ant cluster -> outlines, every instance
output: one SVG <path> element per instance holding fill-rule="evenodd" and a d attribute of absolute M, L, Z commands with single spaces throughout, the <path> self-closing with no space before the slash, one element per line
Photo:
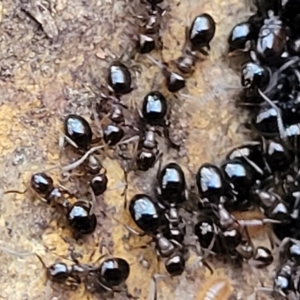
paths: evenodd
<path fill-rule="evenodd" d="M 122 102 L 122 98 L 133 90 L 132 72 L 121 58 L 112 61 L 107 71 L 106 87 L 102 87 L 90 119 L 94 120 L 98 135 L 96 138 L 94 128 L 82 115 L 70 114 L 63 119 L 63 138 L 60 142 L 60 146 L 65 147 L 65 141 L 80 158 L 71 164 L 59 167 L 65 181 L 75 177 L 81 188 L 74 192 L 62 185 L 55 184 L 53 178 L 46 172 L 35 173 L 31 177 L 28 189 L 35 197 L 53 207 L 59 214 L 63 216 L 75 239 L 94 233 L 98 223 L 95 211 L 97 199 L 107 191 L 108 179 L 106 170 L 101 163 L 101 155 L 105 155 L 102 150 L 112 147 L 123 161 L 129 160 L 129 171 L 134 170 L 146 171 L 154 166 L 162 156 L 156 134 L 168 138 L 168 115 L 170 111 L 166 97 L 160 91 L 152 90 L 144 97 L 141 109 L 137 109 L 138 118 L 133 117 L 134 113 Z M 159 257 L 164 258 L 167 271 L 172 275 L 179 275 L 184 271 L 187 249 L 182 243 L 185 235 L 185 224 L 178 212 L 177 205 L 187 200 L 184 174 L 179 166 L 171 163 L 163 168 L 159 174 L 159 182 L 157 192 L 158 202 L 153 201 L 151 197 L 143 194 L 137 195 L 130 201 L 129 211 L 133 219 L 144 233 L 152 236 Z M 125 282 L 130 272 L 129 264 L 123 258 L 113 257 L 105 259 L 98 267 L 82 264 L 73 258 L 74 264 L 70 266 L 63 263 L 57 263 L 47 268 L 39 256 L 38 257 L 47 271 L 47 278 L 54 282 L 75 289 L 83 282 L 89 292 L 125 292 L 129 298 Z M 209 47 L 209 43 L 215 34 L 215 23 L 211 16 L 203 14 L 196 17 L 186 34 L 186 40 L 182 56 L 176 62 L 178 69 L 184 74 L 191 73 L 197 59 L 196 51 L 208 54 L 204 49 Z M 147 0 L 146 6 L 147 16 L 138 17 L 141 21 L 139 29 L 137 50 L 143 55 L 161 47 L 160 26 L 166 10 L 159 7 L 163 0 Z M 174 93 L 185 87 L 185 79 L 179 74 L 169 71 L 164 64 L 162 68 L 165 76 L 168 90 Z M 136 143 L 134 156 L 128 158 L 125 153 L 130 142 Z M 18 192 L 8 190 L 5 194 Z M 132 117 L 128 122 L 127 116 Z M 78 172 L 72 172 L 75 168 Z"/>
<path fill-rule="evenodd" d="M 175 72 L 170 70 L 169 66 L 170 64 L 165 62 L 163 63 L 159 62 L 149 55 L 146 56 L 161 69 L 162 73 L 165 78 L 166 86 L 169 92 L 176 93 L 185 87 L 186 83 L 185 77 L 192 74 L 196 63 L 200 58 L 198 54 L 208 55 L 208 51 L 210 50 L 210 43 L 214 36 L 216 25 L 214 19 L 206 12 L 195 17 L 191 25 L 186 27 L 185 34 L 185 42 L 182 51 L 182 55 L 173 62 L 180 73 Z M 168 10 L 161 8 L 158 4 L 164 1 L 149 1 L 150 7 L 147 7 L 148 10 L 146 16 L 140 16 L 138 17 L 141 21 L 138 37 L 137 49 L 140 54 L 147 54 L 154 50 L 162 47 L 162 42 L 160 36 L 160 26 L 162 18 Z"/>
<path fill-rule="evenodd" d="M 300 244 L 297 228 L 300 219 L 299 212 L 300 199 L 298 158 L 300 153 L 297 148 L 300 134 L 300 122 L 298 118 L 298 104 L 300 68 L 297 46 L 298 37 L 295 19 L 300 15 L 300 5 L 293 5 L 291 0 L 282 5 L 268 4 L 262 0 L 257 2 L 257 11 L 248 21 L 236 25 L 228 39 L 230 53 L 246 53 L 251 59 L 242 65 L 241 83 L 244 88 L 241 99 L 243 105 L 251 106 L 251 125 L 256 135 L 254 140 L 231 150 L 220 166 L 209 163 L 201 165 L 194 179 L 198 190 L 197 205 L 191 211 L 187 208 L 192 201 L 183 169 L 176 163 L 171 162 L 161 167 L 162 154 L 158 147 L 157 134 L 168 136 L 168 101 L 160 91 L 151 91 L 144 97 L 141 109 L 137 109 L 138 121 L 128 122 L 127 116 L 134 114 L 120 99 L 133 90 L 133 82 L 130 70 L 121 59 L 113 61 L 108 68 L 107 88 L 102 88 L 93 118 L 100 136 L 95 138 L 91 124 L 80 115 L 72 114 L 65 117 L 64 124 L 64 138 L 81 157 L 76 161 L 60 169 L 65 173 L 83 166 L 85 184 L 89 193 L 83 200 L 62 186 L 56 186 L 52 178 L 46 173 L 33 174 L 30 181 L 30 189 L 39 199 L 51 205 L 64 216 L 76 238 L 94 233 L 97 225 L 97 218 L 94 212 L 98 197 L 106 193 L 108 182 L 107 173 L 100 161 L 99 156 L 104 148 L 113 148 L 123 160 L 129 160 L 129 170 L 148 171 L 160 160 L 160 165 L 156 179 L 155 196 L 141 193 L 132 197 L 128 206 L 130 216 L 142 233 L 138 232 L 126 225 L 127 230 L 133 234 L 150 236 L 159 259 L 163 260 L 167 272 L 172 276 L 179 276 L 185 271 L 190 248 L 194 247 L 202 263 L 213 272 L 208 262 L 209 257 L 214 256 L 230 259 L 240 265 L 247 261 L 252 267 L 261 268 L 268 266 L 274 261 L 273 252 L 264 246 L 255 247 L 247 229 L 270 224 L 274 232 L 273 243 L 287 237 L 279 246 L 280 262 L 271 291 L 276 298 L 298 299 L 300 294 L 299 260 Z M 76 261 L 70 267 L 63 263 L 57 263 L 47 268 L 48 278 L 52 281 L 76 289 L 82 282 L 89 292 L 125 292 L 128 298 L 133 298 L 128 294 L 125 282 L 130 272 L 129 264 L 123 258 L 111 257 L 103 260 L 98 267 L 82 264 Z M 195 17 L 191 25 L 186 28 L 186 37 L 181 57 L 175 60 L 175 65 L 181 74 L 170 71 L 168 64 L 159 62 L 148 55 L 149 59 L 161 68 L 169 91 L 174 94 L 185 87 L 185 75 L 191 75 L 200 54 L 207 55 L 215 32 L 215 22 L 209 14 L 204 13 Z M 142 21 L 139 28 L 137 50 L 142 54 L 149 53 L 161 45 L 160 34 L 161 19 L 167 11 L 159 7 L 163 0 L 146 0 L 147 15 L 138 18 Z M 257 208 L 264 214 L 264 218 L 241 219 L 233 215 L 238 211 L 250 211 Z M 125 156 L 126 148 L 132 141 L 136 145 L 133 157 Z M 191 226 L 195 243 L 191 243 L 187 231 L 187 226 Z M 79 200 L 71 201 L 72 197 Z"/>
<path fill-rule="evenodd" d="M 299 274 L 299 240 L 298 225 L 300 220 L 299 211 L 299 153 L 300 121 L 299 117 L 300 67 L 299 28 L 300 2 L 291 0 L 283 1 L 255 1 L 256 12 L 245 21 L 238 24 L 232 29 L 228 39 L 230 56 L 235 55 L 244 60 L 241 69 L 241 82 L 243 89 L 237 104 L 249 108 L 250 120 L 248 126 L 252 131 L 254 139 L 250 146 L 243 146 L 231 152 L 228 156 L 228 160 L 222 167 L 222 171 L 234 189 L 232 200 L 226 200 L 224 205 L 248 207 L 255 205 L 260 207 L 268 219 L 272 223 L 274 238 L 279 246 L 279 264 L 275 271 L 272 288 L 258 288 L 258 290 L 270 292 L 275 299 L 299 299 L 300 295 Z"/>
<path fill-rule="evenodd" d="M 188 248 L 182 243 L 184 239 L 186 231 L 186 227 L 185 222 L 178 212 L 178 205 L 187 200 L 187 193 L 184 173 L 179 165 L 175 163 L 169 163 L 160 170 L 157 175 L 156 200 L 150 196 L 145 194 L 138 194 L 132 197 L 129 203 L 129 211 L 131 218 L 143 233 L 139 233 L 127 226 L 126 227 L 129 231 L 140 236 L 147 235 L 151 237 L 155 247 L 158 257 L 164 259 L 164 264 L 167 271 L 170 275 L 175 276 L 181 275 L 185 268 L 185 263 L 187 258 Z"/>

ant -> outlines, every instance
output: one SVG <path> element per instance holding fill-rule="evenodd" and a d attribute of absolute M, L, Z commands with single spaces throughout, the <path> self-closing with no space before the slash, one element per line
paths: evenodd
<path fill-rule="evenodd" d="M 166 117 L 168 110 L 167 101 L 164 95 L 158 91 L 151 91 L 144 97 L 141 111 L 138 109 L 139 114 L 143 129 L 143 136 L 141 136 L 138 146 L 136 158 L 136 165 L 138 170 L 145 171 L 153 167 L 158 160 L 162 154 L 158 148 L 158 142 L 156 139 L 156 133 L 160 136 L 163 134 L 156 128 L 162 125 L 165 131 L 169 121 L 166 121 Z M 165 135 L 168 132 L 164 131 Z"/>
<path fill-rule="evenodd" d="M 107 146 L 119 146 L 124 145 L 130 142 L 133 142 L 139 137 L 136 135 L 127 139 L 125 137 L 124 126 L 132 128 L 135 132 L 139 130 L 131 125 L 126 123 L 124 112 L 124 110 L 129 108 L 120 102 L 118 98 L 115 97 L 107 92 L 103 92 L 100 94 L 101 102 L 96 104 L 96 110 L 101 120 L 98 124 L 98 128 L 100 132 L 101 137 L 93 140 L 91 127 L 87 121 L 82 117 L 78 115 L 68 115 L 64 121 L 64 129 L 67 142 L 77 149 L 87 151 L 77 163 L 67 168 L 69 170 L 77 167 L 91 154 Z M 99 141 L 102 137 L 105 144 L 90 149 L 91 144 Z M 102 182 L 106 182 L 105 177 Z M 93 118 L 96 119 L 98 115 Z"/>
<path fill-rule="evenodd" d="M 108 68 L 106 80 L 109 91 L 113 93 L 116 98 L 119 99 L 123 96 L 129 94 L 134 89 L 134 85 L 133 85 L 131 72 L 127 66 L 123 63 L 125 54 L 126 54 L 128 49 L 128 44 L 123 50 L 121 54 L 117 57 L 113 54 L 110 55 L 114 57 L 114 60 L 110 64 Z M 131 69 L 138 68 L 138 66 L 131 66 Z"/>
<path fill-rule="evenodd" d="M 162 19 L 166 12 L 166 11 L 159 7 L 157 1 L 152 1 L 151 7 L 147 8 L 147 16 L 138 16 L 136 17 L 142 21 L 139 25 L 139 30 L 137 40 L 137 48 L 140 54 L 144 54 L 149 53 L 158 47 L 161 48 L 162 42 L 160 36 L 160 26 Z"/>
<path fill-rule="evenodd" d="M 119 101 L 119 99 L 108 93 L 102 91 L 100 95 L 100 102 L 96 104 L 96 109 L 101 121 L 100 127 L 102 128 L 102 135 L 105 143 L 110 146 L 114 146 L 118 144 L 125 136 L 124 127 L 128 127 L 134 130 L 134 131 L 138 131 L 138 129 L 130 124 L 133 122 L 128 122 L 127 118 L 130 114 L 125 115 L 128 110 L 128 107 Z"/>
<path fill-rule="evenodd" d="M 217 206 L 215 213 L 218 218 L 219 226 L 220 224 L 221 229 L 227 229 L 225 230 L 235 229 L 240 230 L 246 227 L 264 226 L 266 224 L 280 224 L 281 222 L 280 220 L 276 220 L 265 218 L 266 219 L 239 220 L 237 219 L 231 214 L 228 211 L 224 206 L 224 202 L 222 200 Z"/>
<path fill-rule="evenodd" d="M 196 248 L 196 252 L 201 255 L 203 249 L 207 256 L 211 253 L 220 255 L 224 255 L 226 248 L 226 253 L 232 258 L 238 259 L 238 261 L 247 260 L 250 265 L 258 268 L 262 268 L 270 265 L 274 259 L 271 251 L 265 247 L 254 247 L 250 241 L 250 238 L 246 231 L 247 240 L 245 241 L 242 234 L 241 228 L 234 228 L 228 225 L 225 227 L 221 227 L 221 225 L 216 217 L 206 214 L 200 216 L 194 227 L 194 233 L 197 241 Z"/>
<path fill-rule="evenodd" d="M 65 119 L 63 124 L 64 128 L 64 137 L 67 141 L 70 144 L 75 148 L 81 150 L 85 150 L 85 151 L 89 148 L 93 141 L 92 139 L 93 137 L 93 133 L 90 125 L 86 119 L 81 116 L 74 114 L 69 114 L 71 115 L 67 115 Z"/>
<path fill-rule="evenodd" d="M 41 172 L 42 173 L 36 173 L 32 175 L 30 181 L 29 190 L 33 192 L 41 201 L 45 202 L 50 205 L 55 207 L 56 210 L 64 215 L 68 223 L 74 234 L 75 238 L 79 238 L 83 235 L 87 235 L 91 234 L 95 231 L 97 224 L 97 218 L 93 212 L 95 203 L 85 200 L 79 200 L 74 203 L 69 202 L 65 196 L 65 194 L 71 195 L 70 192 L 61 186 L 56 187 L 51 177 L 45 173 Z M 27 190 L 27 188 L 24 192 L 12 191 L 6 191 L 5 194 L 12 193 L 20 193 L 24 194 Z"/>
<path fill-rule="evenodd" d="M 85 167 L 87 175 L 91 178 L 88 180 L 90 188 L 94 192 L 92 193 L 96 196 L 102 195 L 107 189 L 108 181 L 107 174 L 106 176 L 107 171 L 102 165 L 98 158 L 94 155 L 90 155 L 87 161 Z"/>
<path fill-rule="evenodd" d="M 136 166 L 137 170 L 146 171 L 153 167 L 162 156 L 162 153 L 159 149 L 159 144 L 156 138 L 158 134 L 161 138 L 162 135 L 166 136 L 171 147 L 179 148 L 170 141 L 168 129 L 169 122 L 167 118 L 168 109 L 166 97 L 160 92 L 158 91 L 151 91 L 145 96 L 143 100 L 142 109 L 138 109 L 140 120 L 141 135 L 140 136 L 139 142 L 137 145 L 137 150 L 132 163 Z M 163 132 L 161 131 L 160 127 L 163 127 Z"/>
<path fill-rule="evenodd" d="M 300 295 L 299 282 L 300 284 L 300 271 L 299 267 L 300 241 L 292 238 L 284 238 L 278 247 L 277 252 L 277 260 L 279 261 L 280 265 L 276 268 L 274 277 L 273 278 L 273 288 L 264 287 L 260 287 L 256 288 L 253 297 L 255 297 L 258 291 L 270 293 L 277 299 L 292 299 L 290 300 L 298 299 Z"/>
<path fill-rule="evenodd" d="M 130 267 L 127 261 L 122 258 L 116 257 L 110 257 L 105 259 L 96 267 L 92 265 L 84 264 L 79 263 L 76 259 L 74 264 L 69 266 L 64 263 L 59 262 L 47 267 L 39 255 L 36 255 L 46 270 L 47 278 L 51 281 L 59 284 L 72 290 L 76 290 L 81 283 L 84 283 L 87 290 L 92 293 L 99 293 L 108 292 L 111 296 L 115 292 L 126 292 L 128 298 L 135 298 L 129 294 L 125 283 L 130 273 Z M 98 259 L 100 260 L 107 255 L 103 255 Z"/>
<path fill-rule="evenodd" d="M 129 70 L 120 60 L 116 60 L 111 63 L 108 69 L 107 81 L 108 87 L 111 91 L 115 93 L 116 97 L 121 97 L 119 96 L 125 95 L 129 93 L 133 90 L 132 83 L 132 78 L 131 74 Z"/>
<path fill-rule="evenodd" d="M 181 167 L 173 162 L 166 165 L 161 169 L 159 167 L 157 175 L 158 185 L 156 191 L 157 197 L 159 200 L 161 205 L 164 206 L 164 205 L 169 206 L 173 203 L 176 205 L 185 202 L 188 198 L 188 191 L 186 185 L 186 181 L 184 173 Z"/>
<path fill-rule="evenodd" d="M 182 52 L 182 56 L 178 58 L 175 62 L 177 69 L 181 71 L 184 74 L 192 74 L 196 63 L 199 58 L 197 54 L 197 51 L 205 55 L 209 54 L 203 49 L 205 46 L 210 50 L 209 44 L 214 36 L 215 32 L 215 22 L 212 17 L 208 14 L 205 13 L 195 17 L 190 27 L 187 25 L 185 32 L 185 42 L 183 46 Z"/>
<path fill-rule="evenodd" d="M 271 64 L 278 61 L 282 56 L 286 48 L 287 33 L 282 22 L 279 17 L 275 15 L 274 11 L 269 10 L 265 19 L 264 18 L 264 23 L 260 28 L 256 45 L 256 52 L 261 59 Z"/>
<path fill-rule="evenodd" d="M 153 167 L 158 160 L 161 156 L 162 154 L 158 149 L 158 143 L 155 136 L 156 131 L 154 127 L 149 127 L 144 131 L 144 136 L 140 139 L 136 156 L 136 163 L 137 169 L 142 171 L 146 171 Z"/>
<path fill-rule="evenodd" d="M 162 73 L 162 75 L 165 77 L 165 81 L 168 91 L 172 93 L 175 93 L 182 89 L 186 86 L 186 81 L 184 77 L 183 77 L 179 74 L 175 72 L 170 71 L 168 68 L 168 64 L 166 63 L 162 63 L 158 61 L 149 55 L 147 53 L 147 58 L 161 69 Z"/>
<path fill-rule="evenodd" d="M 216 28 L 216 24 L 212 16 L 206 13 L 204 13 L 195 17 L 189 29 L 189 31 L 188 38 L 191 44 L 191 50 L 194 51 L 198 51 L 204 55 L 208 55 L 208 51 L 204 50 L 205 46 L 209 51 L 210 49 L 210 43 L 213 38 L 215 34 Z"/>
<path fill-rule="evenodd" d="M 129 232 L 139 236 L 148 235 L 152 237 L 152 242 L 154 242 L 158 257 L 165 258 L 164 262 L 166 269 L 170 275 L 175 276 L 180 275 L 184 270 L 187 252 L 184 246 L 170 235 L 168 238 L 159 230 L 166 225 L 166 221 L 168 222 L 159 206 L 153 201 L 151 197 L 145 194 L 136 194 L 130 201 L 129 208 L 129 212 L 133 221 L 143 231 L 142 234 L 127 226 L 125 227 Z M 176 226 L 174 220 L 170 228 L 171 228 Z M 169 214 L 169 219 L 172 219 Z"/>

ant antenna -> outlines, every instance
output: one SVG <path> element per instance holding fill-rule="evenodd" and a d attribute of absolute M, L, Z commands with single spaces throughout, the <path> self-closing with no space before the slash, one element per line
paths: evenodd
<path fill-rule="evenodd" d="M 281 110 L 265 95 L 259 88 L 258 91 L 261 97 L 273 108 L 274 108 L 277 114 L 277 123 L 279 131 L 280 138 L 284 141 L 287 142 L 287 135 L 283 122 L 281 115 Z"/>
<path fill-rule="evenodd" d="M 123 196 L 124 196 L 124 209 L 128 208 L 127 207 L 128 197 L 127 199 L 128 183 L 128 172 L 127 174 L 126 170 L 123 169 L 125 184 L 124 190 L 122 194 L 120 195 Z"/>
<path fill-rule="evenodd" d="M 101 256 L 102 257 L 97 260 L 98 261 L 102 258 L 108 255 L 112 255 L 112 253 L 106 245 L 101 245 L 100 247 L 100 251 L 101 255 L 103 252 L 104 254 Z M 104 253 L 104 251 L 103 250 L 104 248 L 106 253 Z"/>
<path fill-rule="evenodd" d="M 48 268 L 45 263 L 41 257 L 42 256 L 40 256 L 36 253 L 33 254 L 38 258 L 38 259 L 46 270 L 48 269 Z"/>
<path fill-rule="evenodd" d="M 166 66 L 162 63 L 153 58 L 151 55 L 147 54 L 146 53 L 146 57 L 153 63 L 163 70 L 166 69 Z"/>
<path fill-rule="evenodd" d="M 19 194 L 25 194 L 28 190 L 28 188 L 27 188 L 23 191 L 14 190 L 10 190 L 4 191 L 3 195 L 4 193 L 4 195 L 7 194 L 12 194 L 10 193 Z"/>
<path fill-rule="evenodd" d="M 0 251 L 1 249 L 4 253 L 15 256 L 22 258 L 34 255 L 34 253 L 30 252 L 17 252 L 13 250 L 3 246 L 0 246 Z"/>
<path fill-rule="evenodd" d="M 91 200 L 90 208 L 90 212 L 88 213 L 92 214 L 94 213 L 96 204 L 96 197 L 94 193 L 92 188 L 90 186 L 88 190 L 91 196 L 92 202 Z"/>

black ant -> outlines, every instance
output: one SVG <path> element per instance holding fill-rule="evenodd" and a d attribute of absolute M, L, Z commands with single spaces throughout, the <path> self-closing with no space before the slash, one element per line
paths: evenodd
<path fill-rule="evenodd" d="M 240 226 L 236 227 L 226 224 L 226 227 L 222 227 L 218 220 L 215 216 L 205 215 L 200 215 L 198 221 L 194 227 L 194 232 L 197 243 L 196 244 L 196 252 L 203 256 L 202 252 L 206 253 L 206 256 L 212 253 L 213 254 L 221 255 L 225 258 L 224 254 L 230 255 L 228 257 L 236 260 L 236 262 L 241 262 L 244 260 L 248 261 L 248 265 L 258 268 L 263 268 L 270 265 L 274 259 L 272 252 L 267 247 L 254 247 L 251 241 L 247 230 L 243 231 Z M 245 240 L 242 233 L 246 234 L 247 241 Z M 244 221 L 240 220 L 239 222 L 243 223 Z"/>
<path fill-rule="evenodd" d="M 130 69 L 132 70 L 135 68 L 138 68 L 138 66 L 132 66 L 128 68 L 124 61 L 124 57 L 128 49 L 128 45 L 126 45 L 121 54 L 117 57 L 113 54 L 110 55 L 114 57 L 114 60 L 109 64 L 106 80 L 109 91 L 113 93 L 116 98 L 119 99 L 123 96 L 129 94 L 134 88 L 132 79 L 132 75 Z"/>
<path fill-rule="evenodd" d="M 64 136 L 69 144 L 71 144 L 74 148 L 82 150 L 87 150 L 90 146 L 92 142 L 93 134 L 91 127 L 87 120 L 81 116 L 73 114 L 70 114 L 65 118 L 64 123 Z"/>
<path fill-rule="evenodd" d="M 88 181 L 91 189 L 92 189 L 94 195 L 97 196 L 101 195 L 106 191 L 108 183 L 108 179 L 106 175 L 107 171 L 102 165 L 98 158 L 94 155 L 90 155 L 85 165 L 86 173 L 85 175 L 88 175 L 89 179 Z"/>
<path fill-rule="evenodd" d="M 112 62 L 109 67 L 108 69 L 107 82 L 109 89 L 114 92 L 117 97 L 128 94 L 129 93 L 133 90 L 132 83 L 132 78 L 131 74 L 129 70 L 123 63 L 118 60 L 117 60 L 113 62 Z"/>
<path fill-rule="evenodd" d="M 131 200 L 129 206 L 129 212 L 135 224 L 144 232 L 140 233 L 125 225 L 125 227 L 129 232 L 139 236 L 149 235 L 153 238 L 148 245 L 141 247 L 144 248 L 154 242 L 158 260 L 162 258 L 166 270 L 170 276 L 179 276 L 184 272 L 187 258 L 188 258 L 188 250 L 184 245 L 173 238 L 172 233 L 169 229 L 175 229 L 181 230 L 179 224 L 175 224 L 175 220 L 171 220 L 172 217 L 169 213 L 166 219 L 163 212 L 156 204 L 151 197 L 145 194 L 136 194 Z M 162 232 L 166 231 L 163 229 L 169 221 L 167 221 L 168 217 L 170 220 L 169 228 L 165 228 L 168 235 L 168 237 Z M 154 289 L 156 295 L 156 285 Z"/>
<path fill-rule="evenodd" d="M 209 51 L 210 49 L 210 43 L 213 38 L 215 34 L 216 26 L 216 24 L 212 16 L 206 13 L 204 13 L 195 17 L 189 29 L 189 33 L 188 37 L 191 44 L 191 50 L 194 51 L 198 51 L 205 55 L 208 55 L 207 51 L 204 50 L 205 46 Z"/>
<path fill-rule="evenodd" d="M 197 51 L 205 55 L 208 55 L 208 52 L 203 49 L 206 47 L 210 50 L 209 44 L 214 36 L 215 32 L 215 22 L 212 17 L 208 14 L 205 13 L 195 17 L 190 27 L 186 26 L 185 37 L 185 41 L 182 52 L 182 56 L 175 61 L 177 68 L 184 74 L 192 74 L 194 70 L 195 64 L 198 59 Z"/>
<path fill-rule="evenodd" d="M 156 191 L 157 197 L 162 205 L 170 206 L 172 204 L 176 205 L 185 202 L 189 197 L 184 173 L 181 167 L 177 163 L 172 162 L 167 164 L 161 169 L 159 168 L 157 175 L 158 185 Z"/>
<path fill-rule="evenodd" d="M 136 165 L 137 169 L 142 171 L 146 171 L 154 166 L 155 164 L 161 156 L 163 154 L 159 151 L 158 147 L 158 143 L 156 139 L 156 129 L 153 127 L 148 127 L 145 131 L 143 136 L 140 140 L 136 156 Z"/>
<path fill-rule="evenodd" d="M 151 91 L 144 97 L 142 107 L 142 111 L 138 110 L 143 130 L 142 129 L 143 134 L 140 138 L 137 151 L 136 158 L 136 166 L 138 170 L 145 171 L 153 167 L 158 160 L 162 155 L 158 148 L 158 142 L 156 138 L 156 134 L 161 136 L 162 134 L 157 128 L 161 126 L 166 129 L 167 124 L 166 117 L 168 109 L 167 105 L 167 101 L 164 95 L 158 91 Z"/>
<path fill-rule="evenodd" d="M 277 258 L 280 264 L 275 271 L 275 275 L 273 278 L 273 287 L 259 287 L 255 289 L 254 296 L 260 291 L 270 293 L 277 299 L 298 299 L 300 295 L 300 290 L 299 286 L 300 280 L 299 259 L 300 247 L 300 241 L 292 238 L 284 238 L 281 242 L 277 250 Z"/>
<path fill-rule="evenodd" d="M 128 293 L 126 283 L 125 283 L 130 273 L 130 267 L 128 263 L 125 259 L 117 257 L 110 257 L 105 259 L 96 267 L 92 265 L 84 264 L 80 264 L 76 259 L 74 265 L 69 265 L 59 262 L 47 267 L 41 258 L 37 255 L 42 264 L 47 271 L 47 278 L 51 281 L 59 284 L 72 290 L 76 290 L 81 283 L 84 283 L 86 290 L 92 293 L 108 293 L 112 295 L 115 292 L 125 292 L 129 298 L 135 298 Z M 99 258 L 102 259 L 105 255 Z"/>
<path fill-rule="evenodd" d="M 40 200 L 54 207 L 58 212 L 62 213 L 65 217 L 76 238 L 93 233 L 95 231 L 97 224 L 97 219 L 93 211 L 95 203 L 93 201 L 79 200 L 74 203 L 69 202 L 65 194 L 73 196 L 68 190 L 61 186 L 56 187 L 51 177 L 45 173 L 41 172 L 42 173 L 36 173 L 31 176 L 29 190 L 33 192 Z M 5 194 L 12 193 L 25 193 L 27 189 L 23 192 L 13 191 L 6 191 Z"/>
<path fill-rule="evenodd" d="M 104 141 L 104 142 L 110 146 L 114 146 L 118 144 L 125 136 L 124 126 L 133 129 L 133 131 L 138 131 L 138 129 L 130 124 L 127 119 L 128 113 L 125 117 L 126 112 L 128 112 L 128 107 L 119 101 L 119 99 L 108 93 L 106 93 L 103 90 L 100 95 L 100 102 L 96 104 L 96 109 L 98 114 L 100 118 L 100 124 Z"/>
<path fill-rule="evenodd" d="M 148 59 L 155 64 L 161 69 L 162 73 L 165 78 L 166 85 L 169 92 L 174 93 L 175 93 L 182 89 L 186 86 L 186 82 L 185 78 L 181 76 L 181 75 L 175 72 L 170 71 L 168 68 L 168 64 L 166 63 L 162 63 L 156 60 L 152 57 L 149 55 L 147 55 Z"/>
<path fill-rule="evenodd" d="M 160 36 L 160 26 L 162 19 L 166 12 L 167 11 L 157 6 L 157 1 L 153 1 L 150 8 L 147 8 L 147 16 L 138 16 L 137 18 L 141 20 L 139 27 L 137 48 L 140 54 L 144 54 L 149 53 L 158 47 L 161 47 L 162 44 Z"/>
<path fill-rule="evenodd" d="M 158 134 L 161 138 L 163 134 L 166 137 L 168 142 L 168 146 L 178 149 L 178 146 L 173 143 L 170 139 L 169 132 L 168 107 L 166 98 L 161 92 L 157 91 L 151 91 L 144 97 L 142 106 L 142 110 L 138 110 L 141 122 L 142 131 L 143 135 L 141 135 L 139 143 L 137 149 L 136 160 L 135 158 L 137 170 L 145 171 L 153 167 L 160 158 L 161 158 L 162 154 L 159 148 L 159 144 L 156 138 Z"/>

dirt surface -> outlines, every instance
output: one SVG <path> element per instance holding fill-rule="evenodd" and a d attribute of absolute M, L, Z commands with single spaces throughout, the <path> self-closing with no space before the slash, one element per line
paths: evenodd
<path fill-rule="evenodd" d="M 139 1 L 88 0 L 1 0 L 0 5 L 1 38 L 0 50 L 0 185 L 3 190 L 11 189 L 24 190 L 32 173 L 44 170 L 60 162 L 58 142 L 64 116 L 69 113 L 78 113 L 90 120 L 93 103 L 105 81 L 108 66 L 112 59 L 133 45 L 132 37 L 137 28 L 136 14 L 144 11 Z M 242 0 L 224 0 L 180 1 L 168 0 L 169 10 L 162 23 L 162 37 L 164 48 L 151 54 L 155 59 L 168 62 L 179 57 L 184 40 L 184 28 L 198 13 L 207 12 L 213 16 L 217 24 L 216 35 L 212 42 L 210 56 L 197 64 L 195 73 L 188 80 L 179 100 L 166 93 L 163 78 L 158 67 L 145 57 L 137 56 L 134 61 L 126 60 L 134 74 L 134 89 L 123 101 L 140 107 L 144 95 L 152 89 L 159 89 L 167 95 L 172 110 L 171 125 L 173 139 L 182 140 L 181 151 L 164 151 L 164 162 L 175 160 L 183 166 L 190 187 L 194 186 L 194 175 L 200 165 L 205 162 L 219 163 L 229 149 L 247 138 L 240 130 L 245 115 L 234 106 L 234 99 L 239 90 L 239 75 L 230 68 L 225 55 L 227 48 L 226 39 L 231 28 L 249 13 Z M 77 300 L 82 299 L 100 299 L 85 292 L 83 286 L 76 292 L 66 291 L 58 287 L 46 285 L 45 271 L 37 258 L 29 253 L 38 253 L 48 265 L 65 258 L 70 258 L 70 251 L 77 254 L 82 263 L 94 263 L 101 254 L 99 250 L 102 244 L 115 255 L 126 258 L 131 266 L 128 288 L 130 293 L 142 299 L 148 299 L 151 292 L 151 277 L 157 273 L 166 274 L 163 265 L 157 266 L 155 252 L 152 248 L 127 250 L 122 238 L 127 233 L 122 224 L 134 226 L 123 206 L 122 187 L 124 183 L 123 172 L 117 160 L 113 159 L 109 150 L 103 161 L 108 173 L 109 189 L 99 201 L 99 206 L 96 211 L 99 223 L 96 231 L 93 235 L 78 242 L 73 239 L 70 231 L 59 224 L 51 208 L 37 200 L 33 201 L 26 193 L 1 196 L 0 203 L 0 299 L 10 300 L 61 299 Z M 272 267 L 262 271 L 254 271 L 246 263 L 241 271 L 219 262 L 213 262 L 216 271 L 212 277 L 204 268 L 194 264 L 196 258 L 192 251 L 186 272 L 178 278 L 166 278 L 159 280 L 157 285 L 158 299 L 168 299 L 204 300 L 207 291 L 222 283 L 222 295 L 218 294 L 213 300 L 239 299 L 244 300 L 253 292 L 253 288 L 262 284 L 269 286 Z M 129 197 L 141 190 L 152 193 L 156 170 L 154 169 L 144 174 L 129 175 Z M 148 238 L 132 237 L 129 244 L 136 247 L 146 243 Z M 148 270 L 139 262 L 141 255 L 149 264 Z M 59 175 L 58 171 L 52 171 L 51 176 L 57 180 Z M 257 242 L 264 243 L 266 237 L 262 236 Z M 97 134 L 97 124 L 93 122 L 93 130 Z M 271 299 L 266 295 L 261 295 L 259 299 Z M 72 159 L 64 156 L 63 164 Z M 115 295 L 116 299 L 127 299 L 120 295 Z M 102 216 L 101 210 L 105 210 L 107 217 Z"/>

